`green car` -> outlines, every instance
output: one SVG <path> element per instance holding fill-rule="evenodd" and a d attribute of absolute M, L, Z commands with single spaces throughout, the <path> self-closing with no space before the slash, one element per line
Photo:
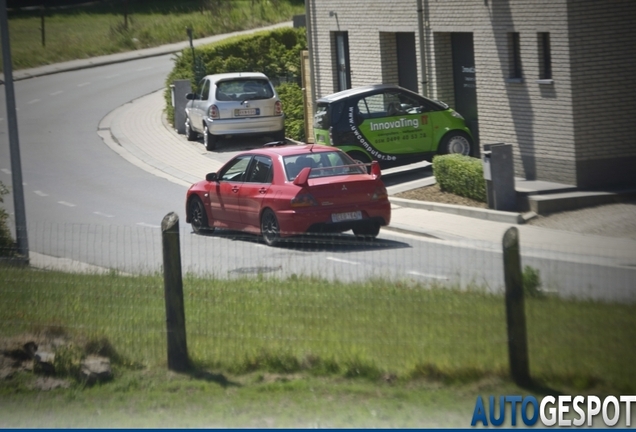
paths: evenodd
<path fill-rule="evenodd" d="M 474 143 L 473 138 L 461 115 L 442 102 L 427 99 L 407 89 L 393 85 L 374 85 L 346 90 L 318 99 L 314 122 L 314 137 L 317 144 L 332 145 L 338 147 L 350 155 L 354 160 L 366 163 L 377 160 L 383 168 L 407 164 L 425 160 L 431 160 L 434 155 L 439 154 L 457 153 L 465 155 L 474 155 Z"/>

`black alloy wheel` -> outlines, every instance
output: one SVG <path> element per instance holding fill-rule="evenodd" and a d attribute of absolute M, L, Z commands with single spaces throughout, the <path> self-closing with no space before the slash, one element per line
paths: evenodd
<path fill-rule="evenodd" d="M 266 209 L 263 213 L 261 217 L 261 231 L 263 239 L 268 246 L 273 246 L 277 244 L 280 239 L 280 227 L 276 216 L 274 212 L 270 209 Z"/>

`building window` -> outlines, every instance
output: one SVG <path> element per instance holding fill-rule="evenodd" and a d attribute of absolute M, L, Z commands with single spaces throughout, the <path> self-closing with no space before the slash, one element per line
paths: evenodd
<path fill-rule="evenodd" d="M 336 91 L 342 91 L 351 88 L 351 81 L 349 65 L 349 55 L 348 32 L 335 32 L 335 42 L 336 54 L 335 58 L 337 74 L 337 86 Z"/>
<path fill-rule="evenodd" d="M 522 71 L 520 51 L 520 37 L 518 32 L 512 32 L 508 34 L 508 41 L 509 63 L 510 70 L 509 71 L 509 78 L 514 80 L 518 80 L 522 79 Z"/>
<path fill-rule="evenodd" d="M 550 33 L 546 32 L 538 33 L 538 42 L 539 64 L 539 79 L 546 80 L 552 79 L 551 57 L 550 40 Z"/>

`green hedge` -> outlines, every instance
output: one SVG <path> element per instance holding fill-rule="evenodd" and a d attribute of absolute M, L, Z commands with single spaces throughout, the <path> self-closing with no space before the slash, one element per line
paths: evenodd
<path fill-rule="evenodd" d="M 433 172 L 437 182 L 441 190 L 476 200 L 482 202 L 487 202 L 485 181 L 483 175 L 483 170 L 482 161 L 476 158 L 454 154 L 435 156 L 433 159 Z"/>
<path fill-rule="evenodd" d="M 303 92 L 300 86 L 294 83 L 284 83 L 277 87 L 277 92 L 282 102 L 285 115 L 286 136 L 302 142 L 306 142 L 306 134 L 304 120 L 304 107 Z"/>
<path fill-rule="evenodd" d="M 280 82 L 285 83 L 276 86 L 281 98 L 286 116 L 286 124 L 287 136 L 304 141 L 304 126 L 298 126 L 299 103 L 302 112 L 302 92 L 297 82 L 300 77 L 301 51 L 306 49 L 306 34 L 304 28 L 284 28 L 266 32 L 257 33 L 252 35 L 234 38 L 217 43 L 195 48 L 195 62 L 193 66 L 193 57 L 191 48 L 185 49 L 174 57 L 175 66 L 167 78 L 165 95 L 168 120 L 174 124 L 174 110 L 171 104 L 170 84 L 179 79 L 190 79 L 193 89 L 204 75 L 232 72 L 261 72 L 268 76 L 275 85 Z"/>

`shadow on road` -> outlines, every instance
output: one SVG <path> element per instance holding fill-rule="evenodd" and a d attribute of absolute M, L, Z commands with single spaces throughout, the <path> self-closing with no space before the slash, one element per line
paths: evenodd
<path fill-rule="evenodd" d="M 340 234 L 305 234 L 294 237 L 280 239 L 274 248 L 302 251 L 306 252 L 311 251 L 341 252 L 342 253 L 355 251 L 411 248 L 411 245 L 398 241 L 379 238 L 373 239 L 362 239 L 347 233 Z M 259 244 L 265 244 L 261 236 L 235 231 L 221 229 L 217 229 L 212 232 L 203 233 L 202 236 L 221 238 L 233 241 L 241 241 Z"/>

